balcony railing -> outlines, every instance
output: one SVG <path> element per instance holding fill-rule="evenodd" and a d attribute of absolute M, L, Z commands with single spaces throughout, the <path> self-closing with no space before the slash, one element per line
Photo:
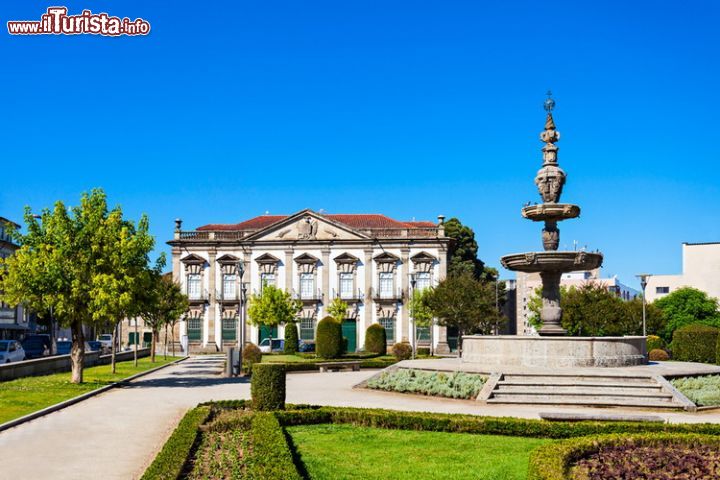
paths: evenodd
<path fill-rule="evenodd" d="M 390 291 L 384 290 L 375 289 L 371 287 L 370 290 L 370 295 L 374 302 L 402 301 L 404 299 L 404 295 L 402 289 L 398 288 Z"/>
<path fill-rule="evenodd" d="M 333 288 L 332 297 L 335 298 L 339 298 L 346 302 L 351 302 L 355 303 L 362 302 L 364 295 L 361 289 L 359 288 L 352 292 L 338 292 Z"/>
<path fill-rule="evenodd" d="M 239 231 L 181 231 L 179 232 L 175 232 L 175 238 L 182 240 L 207 241 L 232 241 L 244 238 L 247 232 Z"/>
<path fill-rule="evenodd" d="M 318 302 L 323 300 L 323 295 L 320 289 L 318 289 L 311 292 L 296 292 L 294 289 L 292 292 L 292 298 L 300 300 L 304 302 Z"/>

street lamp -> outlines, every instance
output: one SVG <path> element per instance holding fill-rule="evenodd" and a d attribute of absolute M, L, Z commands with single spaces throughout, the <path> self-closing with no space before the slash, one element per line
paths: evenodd
<path fill-rule="evenodd" d="M 642 274 L 635 275 L 640 279 L 640 283 L 642 290 L 642 322 L 643 336 L 647 336 L 646 325 L 646 288 L 648 280 L 651 275 L 646 273 Z"/>
<path fill-rule="evenodd" d="M 412 359 L 414 360 L 416 356 L 417 340 L 417 328 L 415 319 L 414 314 L 414 295 L 416 283 L 417 281 L 415 273 L 411 273 L 410 276 L 411 291 L 410 300 L 410 314 L 412 318 L 412 323 L 413 327 L 412 332 L 413 336 L 412 347 Z"/>

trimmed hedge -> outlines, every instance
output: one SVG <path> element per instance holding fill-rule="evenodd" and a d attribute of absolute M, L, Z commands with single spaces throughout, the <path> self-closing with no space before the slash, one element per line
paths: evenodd
<path fill-rule="evenodd" d="M 247 468 L 248 478 L 268 480 L 302 480 L 302 476 L 298 472 L 282 428 L 277 419 L 272 413 L 256 413 L 251 422 L 251 435 L 252 449 L 247 459 Z"/>
<path fill-rule="evenodd" d="M 377 409 L 367 409 L 344 407 L 323 407 L 311 409 L 295 410 L 290 406 L 290 410 L 274 412 L 283 426 L 324 423 L 339 423 L 378 428 L 448 432 L 560 439 L 602 434 L 659 433 L 692 433 L 712 435 L 720 435 L 720 424 L 705 423 L 699 424 L 677 424 L 630 422 L 556 422 L 508 417 L 488 417 L 469 415 L 397 411 Z"/>
<path fill-rule="evenodd" d="M 333 318 L 328 316 L 321 320 L 317 325 L 316 340 L 316 353 L 318 357 L 325 358 L 337 358 L 342 355 L 343 347 L 342 324 Z"/>
<path fill-rule="evenodd" d="M 648 356 L 650 361 L 666 361 L 670 359 L 669 355 L 665 350 L 659 349 L 654 349 L 650 351 Z"/>
<path fill-rule="evenodd" d="M 255 411 L 267 411 L 284 409 L 286 393 L 286 369 L 284 364 L 262 363 L 253 365 L 253 371 L 251 383 L 251 390 L 252 404 Z"/>
<path fill-rule="evenodd" d="M 246 343 L 242 351 L 242 356 L 243 366 L 245 369 L 246 373 L 252 373 L 253 365 L 261 363 L 262 359 L 262 353 L 258 346 L 252 343 Z"/>
<path fill-rule="evenodd" d="M 599 435 L 554 442 L 537 448 L 531 452 L 527 480 L 566 480 L 574 463 L 580 459 L 598 452 L 602 446 L 615 446 L 631 444 L 635 446 L 652 446 L 672 444 L 681 445 L 707 445 L 720 446 L 720 438 L 710 435 L 682 434 L 655 433 L 635 434 L 630 436 L 618 434 L 610 435 Z"/>
<path fill-rule="evenodd" d="M 297 324 L 292 322 L 285 325 L 284 330 L 284 349 L 283 353 L 286 355 L 293 355 L 297 353 L 299 344 L 299 338 Z"/>
<path fill-rule="evenodd" d="M 673 334 L 673 338 L 671 348 L 674 360 L 683 361 L 707 363 L 715 364 L 716 360 L 716 355 L 719 329 L 711 326 L 699 324 L 693 324 L 677 329 Z"/>
<path fill-rule="evenodd" d="M 208 406 L 199 406 L 186 413 L 155 459 L 142 476 L 142 480 L 175 480 L 180 478 L 191 455 L 192 450 L 199 438 L 199 427 L 209 419 L 212 409 Z"/>
<path fill-rule="evenodd" d="M 365 340 L 364 347 L 365 351 L 376 353 L 379 355 L 385 355 L 387 352 L 386 329 L 378 323 L 374 323 L 367 328 L 365 335 Z"/>
<path fill-rule="evenodd" d="M 395 356 L 398 361 L 407 360 L 412 357 L 412 346 L 407 342 L 397 342 L 392 347 L 392 352 L 393 356 Z"/>

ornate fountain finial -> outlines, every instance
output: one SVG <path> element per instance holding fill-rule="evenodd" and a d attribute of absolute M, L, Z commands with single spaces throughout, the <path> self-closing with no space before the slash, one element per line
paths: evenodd
<path fill-rule="evenodd" d="M 560 134 L 555 128 L 554 120 L 551 113 L 555 106 L 555 102 L 550 96 L 552 92 L 548 91 L 548 97 L 544 104 L 544 109 L 548 112 L 547 115 L 544 131 L 540 133 L 540 138 L 545 144 L 542 149 L 543 155 L 543 166 L 538 173 L 535 180 L 537 187 L 542 198 L 545 203 L 555 203 L 559 202 L 566 177 L 565 173 L 558 165 L 557 154 L 558 148 L 555 144 L 560 138 Z"/>
<path fill-rule="evenodd" d="M 552 93 L 549 89 L 546 94 L 549 97 L 545 100 L 544 104 L 544 108 L 548 113 L 550 115 L 555 106 L 555 102 L 553 98 L 552 97 Z"/>

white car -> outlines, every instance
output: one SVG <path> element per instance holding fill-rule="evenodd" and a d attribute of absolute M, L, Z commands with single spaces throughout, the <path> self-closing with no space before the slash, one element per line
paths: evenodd
<path fill-rule="evenodd" d="M 112 347 L 112 334 L 100 334 L 97 339 L 101 344 L 103 349 L 107 351 L 110 351 Z"/>
<path fill-rule="evenodd" d="M 284 340 L 276 338 L 272 339 L 272 349 L 271 344 L 270 338 L 265 338 L 258 344 L 259 348 L 262 353 L 282 352 L 284 348 Z"/>
<path fill-rule="evenodd" d="M 13 340 L 0 340 L 0 364 L 23 361 L 25 358 L 25 352 L 20 342 Z"/>

